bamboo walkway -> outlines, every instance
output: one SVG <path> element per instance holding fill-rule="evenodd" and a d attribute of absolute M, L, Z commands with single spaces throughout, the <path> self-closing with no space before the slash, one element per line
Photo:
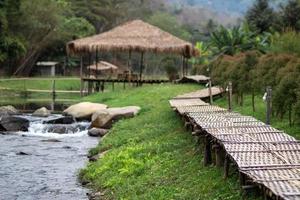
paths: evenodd
<path fill-rule="evenodd" d="M 300 200 L 300 142 L 287 134 L 268 125 L 250 116 L 244 116 L 238 113 L 230 112 L 225 109 L 215 106 L 208 105 L 198 97 L 207 98 L 207 90 L 201 90 L 196 92 L 178 96 L 170 101 L 171 107 L 184 119 L 186 127 L 192 129 L 194 136 L 197 136 L 198 140 L 204 143 L 204 165 L 214 164 L 219 167 L 224 167 L 224 178 L 228 178 L 230 165 L 234 165 L 238 169 L 239 173 L 241 187 L 246 190 L 259 188 L 263 193 L 265 199 L 273 199 Z"/>

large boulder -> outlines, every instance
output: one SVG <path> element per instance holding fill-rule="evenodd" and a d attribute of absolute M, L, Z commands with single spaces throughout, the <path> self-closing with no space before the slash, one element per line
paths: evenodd
<path fill-rule="evenodd" d="M 0 109 L 0 116 L 10 115 L 14 115 L 19 114 L 19 111 L 15 108 L 13 106 L 9 105 L 10 106 L 1 106 Z"/>
<path fill-rule="evenodd" d="M 88 135 L 92 137 L 101 137 L 105 136 L 108 132 L 108 130 L 106 129 L 97 128 L 93 128 L 88 131 Z"/>
<path fill-rule="evenodd" d="M 91 127 L 98 128 L 102 128 L 107 129 L 111 128 L 113 123 L 118 120 L 124 118 L 128 118 L 133 117 L 138 114 L 141 108 L 136 106 L 127 106 L 129 107 L 115 108 L 111 108 L 103 110 L 100 110 L 93 114 L 92 118 L 92 122 Z"/>
<path fill-rule="evenodd" d="M 29 120 L 26 119 L 21 117 L 11 116 L 3 116 L 0 121 L 0 131 L 16 132 L 19 131 L 28 131 L 29 124 Z"/>
<path fill-rule="evenodd" d="M 52 114 L 51 113 L 47 108 L 43 107 L 35 111 L 32 115 L 38 117 L 48 117 Z"/>
<path fill-rule="evenodd" d="M 72 116 L 77 119 L 89 119 L 90 121 L 91 116 L 96 112 L 107 108 L 107 105 L 103 104 L 93 103 L 87 102 L 83 102 L 71 106 L 62 112 L 66 115 L 68 115 Z"/>

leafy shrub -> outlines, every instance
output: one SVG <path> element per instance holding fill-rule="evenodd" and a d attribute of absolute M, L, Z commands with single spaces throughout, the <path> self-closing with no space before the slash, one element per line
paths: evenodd
<path fill-rule="evenodd" d="M 288 31 L 290 32 L 281 33 L 283 34 L 274 37 L 273 42 L 271 46 L 271 51 L 276 53 L 280 53 L 297 54 L 299 57 L 300 53 L 300 34 L 293 31 Z"/>
<path fill-rule="evenodd" d="M 170 57 L 168 57 L 164 59 L 161 62 L 162 66 L 165 70 L 169 79 L 170 80 L 172 81 L 177 79 L 179 75 L 178 74 L 178 67 L 177 69 L 176 65 L 177 67 L 176 62 L 173 58 Z"/>

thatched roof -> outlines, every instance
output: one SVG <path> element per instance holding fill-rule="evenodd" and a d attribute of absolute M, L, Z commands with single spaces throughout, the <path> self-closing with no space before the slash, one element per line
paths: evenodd
<path fill-rule="evenodd" d="M 118 67 L 108 62 L 103 61 L 99 61 L 101 62 L 98 62 L 97 66 L 96 63 L 89 66 L 88 65 L 88 69 L 96 70 L 101 71 L 105 71 L 110 70 L 115 71 L 113 70 L 118 70 Z"/>
<path fill-rule="evenodd" d="M 67 50 L 69 54 L 78 54 L 90 52 L 103 51 L 122 51 L 143 52 L 166 53 L 170 53 L 182 55 L 186 57 L 191 57 L 196 54 L 196 52 L 192 44 L 176 37 L 154 26 L 144 22 L 140 20 L 135 20 L 126 23 L 115 28 L 107 32 L 93 36 L 72 41 L 67 44 Z"/>

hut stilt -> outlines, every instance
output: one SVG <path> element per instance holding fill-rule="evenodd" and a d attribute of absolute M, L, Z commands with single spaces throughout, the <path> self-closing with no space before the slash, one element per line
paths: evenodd
<path fill-rule="evenodd" d="M 140 86 L 142 82 L 142 78 L 144 63 L 144 52 L 141 53 L 140 64 L 140 71 L 139 76 Z"/>

